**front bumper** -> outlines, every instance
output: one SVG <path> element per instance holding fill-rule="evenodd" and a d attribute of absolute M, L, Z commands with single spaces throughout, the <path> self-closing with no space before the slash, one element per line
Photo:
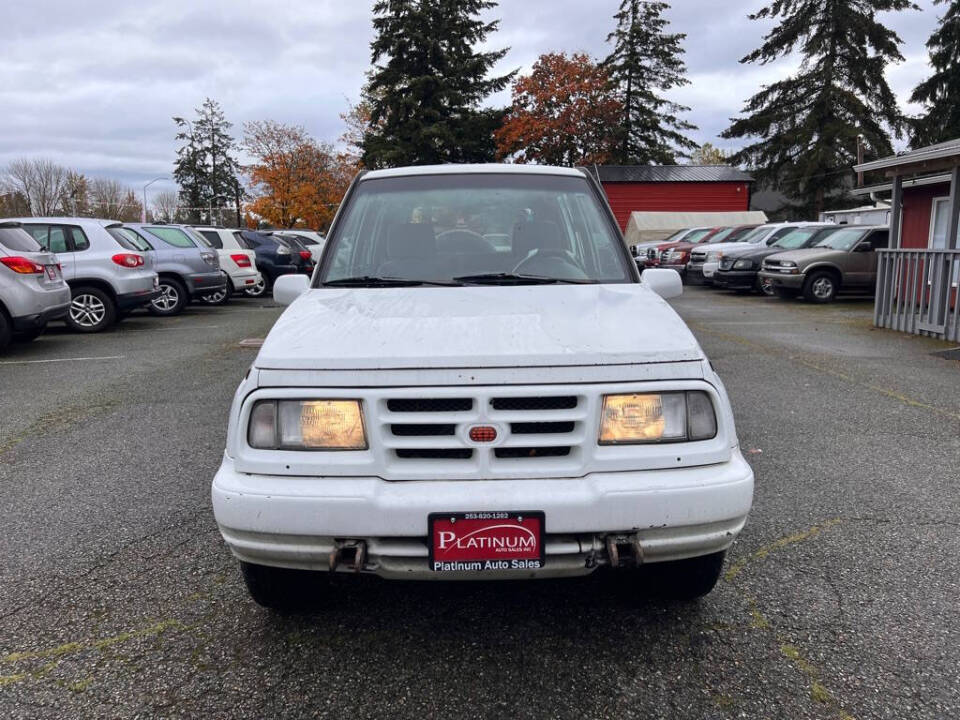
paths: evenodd
<path fill-rule="evenodd" d="M 778 272 L 772 272 L 765 270 L 761 270 L 758 274 L 759 278 L 769 280 L 774 287 L 788 288 L 798 290 L 802 289 L 805 278 L 803 274 L 789 274 Z"/>
<path fill-rule="evenodd" d="M 289 477 L 238 473 L 226 455 L 212 484 L 212 504 L 217 523 L 228 546 L 239 559 L 256 564 L 327 571 L 332 550 L 345 541 L 364 541 L 367 551 L 362 571 L 390 578 L 433 580 L 581 576 L 606 563 L 603 540 L 609 535 L 637 536 L 645 563 L 675 560 L 718 552 L 730 546 L 745 523 L 752 501 L 754 474 L 737 449 L 728 463 L 666 470 L 596 473 L 575 479 L 532 479 L 475 481 L 385 481 L 375 477 Z M 546 560 L 543 569 L 484 573 L 435 573 L 428 568 L 427 517 L 431 512 L 514 511 L 519 509 L 544 511 Z"/>
<path fill-rule="evenodd" d="M 704 267 L 704 263 L 696 263 L 691 261 L 687 265 L 686 281 L 691 284 L 705 284 L 706 282 L 703 271 Z"/>
<path fill-rule="evenodd" d="M 738 271 L 730 270 L 718 270 L 713 279 L 716 286 L 727 289 L 742 290 L 749 290 L 755 287 L 757 280 L 757 270 L 742 270 Z"/>

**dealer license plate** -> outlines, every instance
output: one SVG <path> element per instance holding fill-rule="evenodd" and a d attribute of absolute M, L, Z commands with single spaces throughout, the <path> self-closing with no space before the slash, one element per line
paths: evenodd
<path fill-rule="evenodd" d="M 543 543 L 544 512 L 496 512 L 435 513 L 428 516 L 430 561 L 430 568 L 437 572 L 474 572 L 512 570 L 534 570 L 544 567 L 545 555 Z"/>

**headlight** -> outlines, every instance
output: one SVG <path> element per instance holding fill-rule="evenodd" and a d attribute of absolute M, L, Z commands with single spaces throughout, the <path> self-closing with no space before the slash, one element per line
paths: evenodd
<path fill-rule="evenodd" d="M 737 270 L 748 270 L 753 268 L 753 262 L 749 260 L 738 260 L 733 264 L 733 268 Z"/>
<path fill-rule="evenodd" d="M 598 444 L 604 445 L 635 444 L 710 439 L 716 436 L 717 422 L 712 402 L 708 394 L 700 391 L 621 395 L 606 395 L 604 399 Z"/>
<path fill-rule="evenodd" d="M 723 257 L 723 253 L 720 251 L 712 251 L 707 254 L 706 258 L 707 262 L 717 262 Z"/>
<path fill-rule="evenodd" d="M 256 402 L 251 412 L 248 429 L 248 441 L 251 447 L 262 449 L 308 450 L 364 450 L 368 447 L 364 429 L 360 402 L 356 400 L 269 400 Z"/>
<path fill-rule="evenodd" d="M 781 261 L 780 264 L 781 267 L 796 267 L 796 263 L 792 261 Z"/>

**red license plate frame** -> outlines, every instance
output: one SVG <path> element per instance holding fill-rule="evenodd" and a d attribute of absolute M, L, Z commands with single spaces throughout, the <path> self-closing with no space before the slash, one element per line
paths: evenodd
<path fill-rule="evenodd" d="M 542 569 L 545 565 L 545 514 L 541 511 L 478 511 L 431 513 L 428 517 L 429 568 L 436 572 L 459 572 L 526 571 Z"/>

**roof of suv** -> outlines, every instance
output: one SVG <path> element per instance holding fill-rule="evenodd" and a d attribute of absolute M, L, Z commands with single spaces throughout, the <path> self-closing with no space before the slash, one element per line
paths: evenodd
<path fill-rule="evenodd" d="M 417 166 L 394 168 L 370 171 L 363 176 L 364 180 L 394 177 L 448 174 L 452 175 L 463 174 L 516 174 L 539 175 L 555 175 L 575 177 L 584 177 L 583 173 L 576 169 L 563 167 L 517 164 L 491 164 L 450 164 Z"/>
<path fill-rule="evenodd" d="M 76 225 L 82 227 L 90 227 L 103 228 L 123 225 L 121 221 L 114 220 L 82 217 L 46 216 L 48 217 L 31 217 L 5 218 L 4 221 L 12 221 L 22 223 L 39 223 L 62 224 Z"/>

